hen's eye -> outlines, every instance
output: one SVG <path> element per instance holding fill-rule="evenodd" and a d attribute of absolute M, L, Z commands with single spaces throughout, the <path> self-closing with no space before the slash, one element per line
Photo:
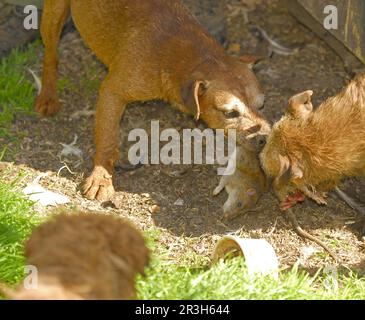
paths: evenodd
<path fill-rule="evenodd" d="M 226 112 L 225 113 L 225 117 L 229 119 L 231 119 L 236 118 L 240 116 L 240 113 L 238 111 L 234 110 Z"/>

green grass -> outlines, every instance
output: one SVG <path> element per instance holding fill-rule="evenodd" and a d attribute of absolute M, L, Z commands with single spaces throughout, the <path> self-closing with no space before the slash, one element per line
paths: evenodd
<path fill-rule="evenodd" d="M 278 280 L 268 277 L 249 277 L 246 268 L 242 259 L 234 259 L 227 262 L 220 262 L 211 268 L 208 264 L 207 260 L 192 252 L 187 252 L 184 257 L 179 257 L 179 263 L 168 258 L 166 252 L 162 251 L 158 244 L 159 230 L 153 228 L 144 235 L 153 255 L 151 266 L 147 269 L 145 277 L 138 277 L 137 284 L 139 299 L 207 299 L 281 299 L 365 299 L 365 278 L 360 279 L 353 273 L 338 276 L 338 281 L 334 281 L 322 272 L 313 277 L 304 272 L 299 272 L 295 267 L 289 271 L 281 272 Z M 32 203 L 14 189 L 16 183 L 10 184 L 5 183 L 0 180 L 0 283 L 17 284 L 24 277 L 24 258 L 23 251 L 24 243 L 33 229 L 45 219 L 38 216 L 32 209 Z"/>
<path fill-rule="evenodd" d="M 14 190 L 14 186 L 0 182 L 0 282 L 14 284 L 23 278 L 24 266 L 23 243 L 28 237 L 35 226 L 40 223 L 40 219 L 35 214 L 32 209 L 32 203 L 23 196 Z"/>
<path fill-rule="evenodd" d="M 33 114 L 34 102 L 36 95 L 36 89 L 34 81 L 28 69 L 40 62 L 37 52 L 43 49 L 40 39 L 27 46 L 27 50 L 14 49 L 11 54 L 0 60 L 0 138 L 5 137 L 14 139 L 18 138 L 10 135 L 9 129 L 16 115 L 25 114 Z M 88 95 L 98 91 L 101 82 L 98 76 L 97 70 L 97 66 L 92 64 L 87 71 L 86 77 L 82 79 L 82 87 Z M 65 90 L 76 90 L 77 86 L 72 79 L 67 76 L 60 76 L 57 85 L 59 93 Z"/>
<path fill-rule="evenodd" d="M 16 49 L 8 56 L 0 60 L 0 136 L 9 136 L 9 128 L 10 124 L 13 120 L 15 115 L 21 113 L 32 113 L 36 89 L 31 75 L 28 70 L 35 62 L 37 58 L 36 49 L 40 46 L 40 41 L 37 41 L 32 44 L 24 51 Z"/>
<path fill-rule="evenodd" d="M 269 299 L 282 300 L 305 299 L 365 299 L 365 278 L 361 279 L 351 272 L 347 275 L 339 275 L 336 282 L 322 272 L 318 272 L 316 276 L 311 276 L 304 272 L 299 272 L 296 267 L 289 271 L 281 272 L 278 280 L 271 277 L 253 277 L 248 275 L 243 259 L 239 258 L 233 259 L 226 262 L 221 261 L 211 268 L 204 259 L 191 252 L 187 252 L 185 257 L 179 258 L 180 264 L 167 258 L 166 253 L 162 252 L 158 245 L 160 230 L 152 229 L 145 234 L 148 245 L 153 253 L 151 265 L 147 270 L 145 277 L 139 276 L 137 280 L 138 295 L 139 299 L 172 299 L 176 300 L 195 299 L 209 300 L 214 299 L 257 299 L 264 300 Z M 24 266 L 25 262 L 23 253 L 24 243 L 35 226 L 41 223 L 45 218 L 41 218 L 33 211 L 31 202 L 14 190 L 16 184 L 7 184 L 0 181 L 0 283 L 13 284 L 20 282 L 24 275 Z"/>
<path fill-rule="evenodd" d="M 212 267 L 184 266 L 174 264 L 155 257 L 151 266 L 147 271 L 145 277 L 139 277 L 137 283 L 139 298 L 147 300 L 151 299 L 194 300 L 198 299 L 207 300 L 319 300 L 327 299 L 338 300 L 356 299 L 361 300 L 365 299 L 365 278 L 361 279 L 351 272 L 347 275 L 339 275 L 336 281 L 319 271 L 315 277 L 303 271 L 299 272 L 296 267 L 289 271 L 281 272 L 278 280 L 268 276 L 264 277 L 254 276 L 249 276 L 242 258 L 237 258 L 225 262 L 221 261 Z"/>

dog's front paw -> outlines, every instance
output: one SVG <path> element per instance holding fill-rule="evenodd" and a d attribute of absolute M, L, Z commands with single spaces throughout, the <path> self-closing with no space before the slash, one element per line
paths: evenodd
<path fill-rule="evenodd" d="M 326 205 L 328 204 L 326 198 L 327 198 L 327 194 L 325 193 L 315 193 L 317 194 L 312 194 L 311 193 L 310 198 L 313 200 L 319 205 Z"/>
<path fill-rule="evenodd" d="M 106 169 L 100 166 L 101 167 L 95 167 L 90 177 L 86 179 L 83 190 L 85 197 L 91 200 L 97 199 L 98 200 L 104 202 L 108 201 L 112 199 L 115 193 L 112 177 Z"/>
<path fill-rule="evenodd" d="M 50 93 L 46 91 L 44 91 L 37 97 L 35 105 L 35 109 L 41 116 L 48 117 L 55 115 L 59 110 L 60 106 L 58 97 L 56 93 Z"/>
<path fill-rule="evenodd" d="M 300 189 L 306 196 L 314 201 L 319 205 L 327 205 L 327 203 L 326 198 L 328 197 L 327 193 L 323 192 L 319 192 L 314 189 L 315 188 L 309 189 L 308 187 L 304 187 Z"/>

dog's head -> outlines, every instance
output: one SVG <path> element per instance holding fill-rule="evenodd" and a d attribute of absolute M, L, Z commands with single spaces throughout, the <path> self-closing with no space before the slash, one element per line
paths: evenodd
<path fill-rule="evenodd" d="M 227 134 L 227 129 L 237 129 L 238 140 L 239 144 L 247 143 L 254 137 L 261 135 L 263 142 L 270 131 L 270 126 L 259 113 L 257 110 L 263 107 L 265 98 L 261 87 L 256 77 L 251 69 L 252 65 L 256 62 L 257 58 L 246 56 L 240 59 L 234 58 L 230 58 L 227 63 L 223 64 L 216 63 L 211 65 L 212 70 L 198 71 L 194 73 L 192 77 L 182 89 L 182 99 L 184 103 L 192 112 L 197 120 L 202 119 L 210 127 L 214 129 L 225 129 Z M 256 148 L 254 141 L 252 148 Z"/>
<path fill-rule="evenodd" d="M 112 251 L 111 259 L 113 262 L 123 273 L 131 275 L 134 279 L 135 274 L 144 274 L 145 269 L 149 263 L 149 251 L 145 244 L 144 238 L 138 230 L 128 222 L 124 222 L 123 224 L 119 224 L 110 240 L 110 244 Z"/>
<path fill-rule="evenodd" d="M 311 102 L 312 91 L 306 91 L 294 96 L 290 99 L 286 114 L 279 122 L 275 124 L 267 140 L 267 142 L 260 156 L 262 167 L 267 175 L 273 179 L 273 189 L 281 204 L 283 209 L 287 209 L 295 204 L 304 200 L 304 197 L 299 190 L 301 190 L 305 183 L 305 170 L 301 157 L 300 144 L 297 143 L 300 138 L 295 134 L 298 127 L 308 120 L 313 110 L 313 106 Z"/>
<path fill-rule="evenodd" d="M 28 264 L 37 266 L 42 284 L 39 293 L 31 293 L 39 296 L 48 292 L 58 298 L 62 292 L 88 299 L 130 299 L 135 297 L 135 276 L 143 273 L 149 261 L 149 251 L 146 246 L 142 234 L 128 221 L 124 221 L 117 217 L 109 215 L 83 212 L 74 212 L 70 214 L 66 212 L 55 216 L 55 217 L 35 230 L 27 243 L 25 252 Z"/>

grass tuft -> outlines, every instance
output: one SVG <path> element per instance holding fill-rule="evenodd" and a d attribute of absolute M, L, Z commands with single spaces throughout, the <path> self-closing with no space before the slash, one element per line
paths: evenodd
<path fill-rule="evenodd" d="M 40 223 L 40 219 L 35 214 L 32 209 L 32 202 L 27 199 L 22 195 L 14 191 L 12 185 L 5 184 L 0 182 L 0 282 L 4 282 L 10 284 L 14 284 L 21 280 L 24 274 L 24 256 L 23 252 L 24 242 L 28 237 L 35 226 Z"/>
<path fill-rule="evenodd" d="M 339 287 L 329 287 L 324 274 L 319 272 L 313 277 L 304 271 L 300 271 L 295 267 L 289 271 L 280 273 L 279 280 L 269 276 L 249 276 L 243 258 L 236 258 L 225 262 L 221 261 L 211 268 L 194 268 L 168 263 L 155 257 L 145 277 L 138 277 L 137 286 L 140 299 L 151 300 L 159 299 L 182 300 L 284 300 L 322 300 L 326 299 L 339 300 L 361 300 L 365 299 L 365 279 L 359 277 L 353 273 L 349 275 L 339 275 L 335 281 Z"/>
<path fill-rule="evenodd" d="M 36 94 L 36 89 L 31 75 L 28 70 L 35 62 L 37 57 L 36 50 L 41 41 L 37 41 L 28 46 L 27 50 L 23 50 L 17 49 L 13 50 L 11 54 L 4 58 L 0 59 L 0 137 L 8 136 L 9 125 L 13 120 L 15 115 L 21 113 L 31 114 L 33 109 L 34 98 Z"/>

